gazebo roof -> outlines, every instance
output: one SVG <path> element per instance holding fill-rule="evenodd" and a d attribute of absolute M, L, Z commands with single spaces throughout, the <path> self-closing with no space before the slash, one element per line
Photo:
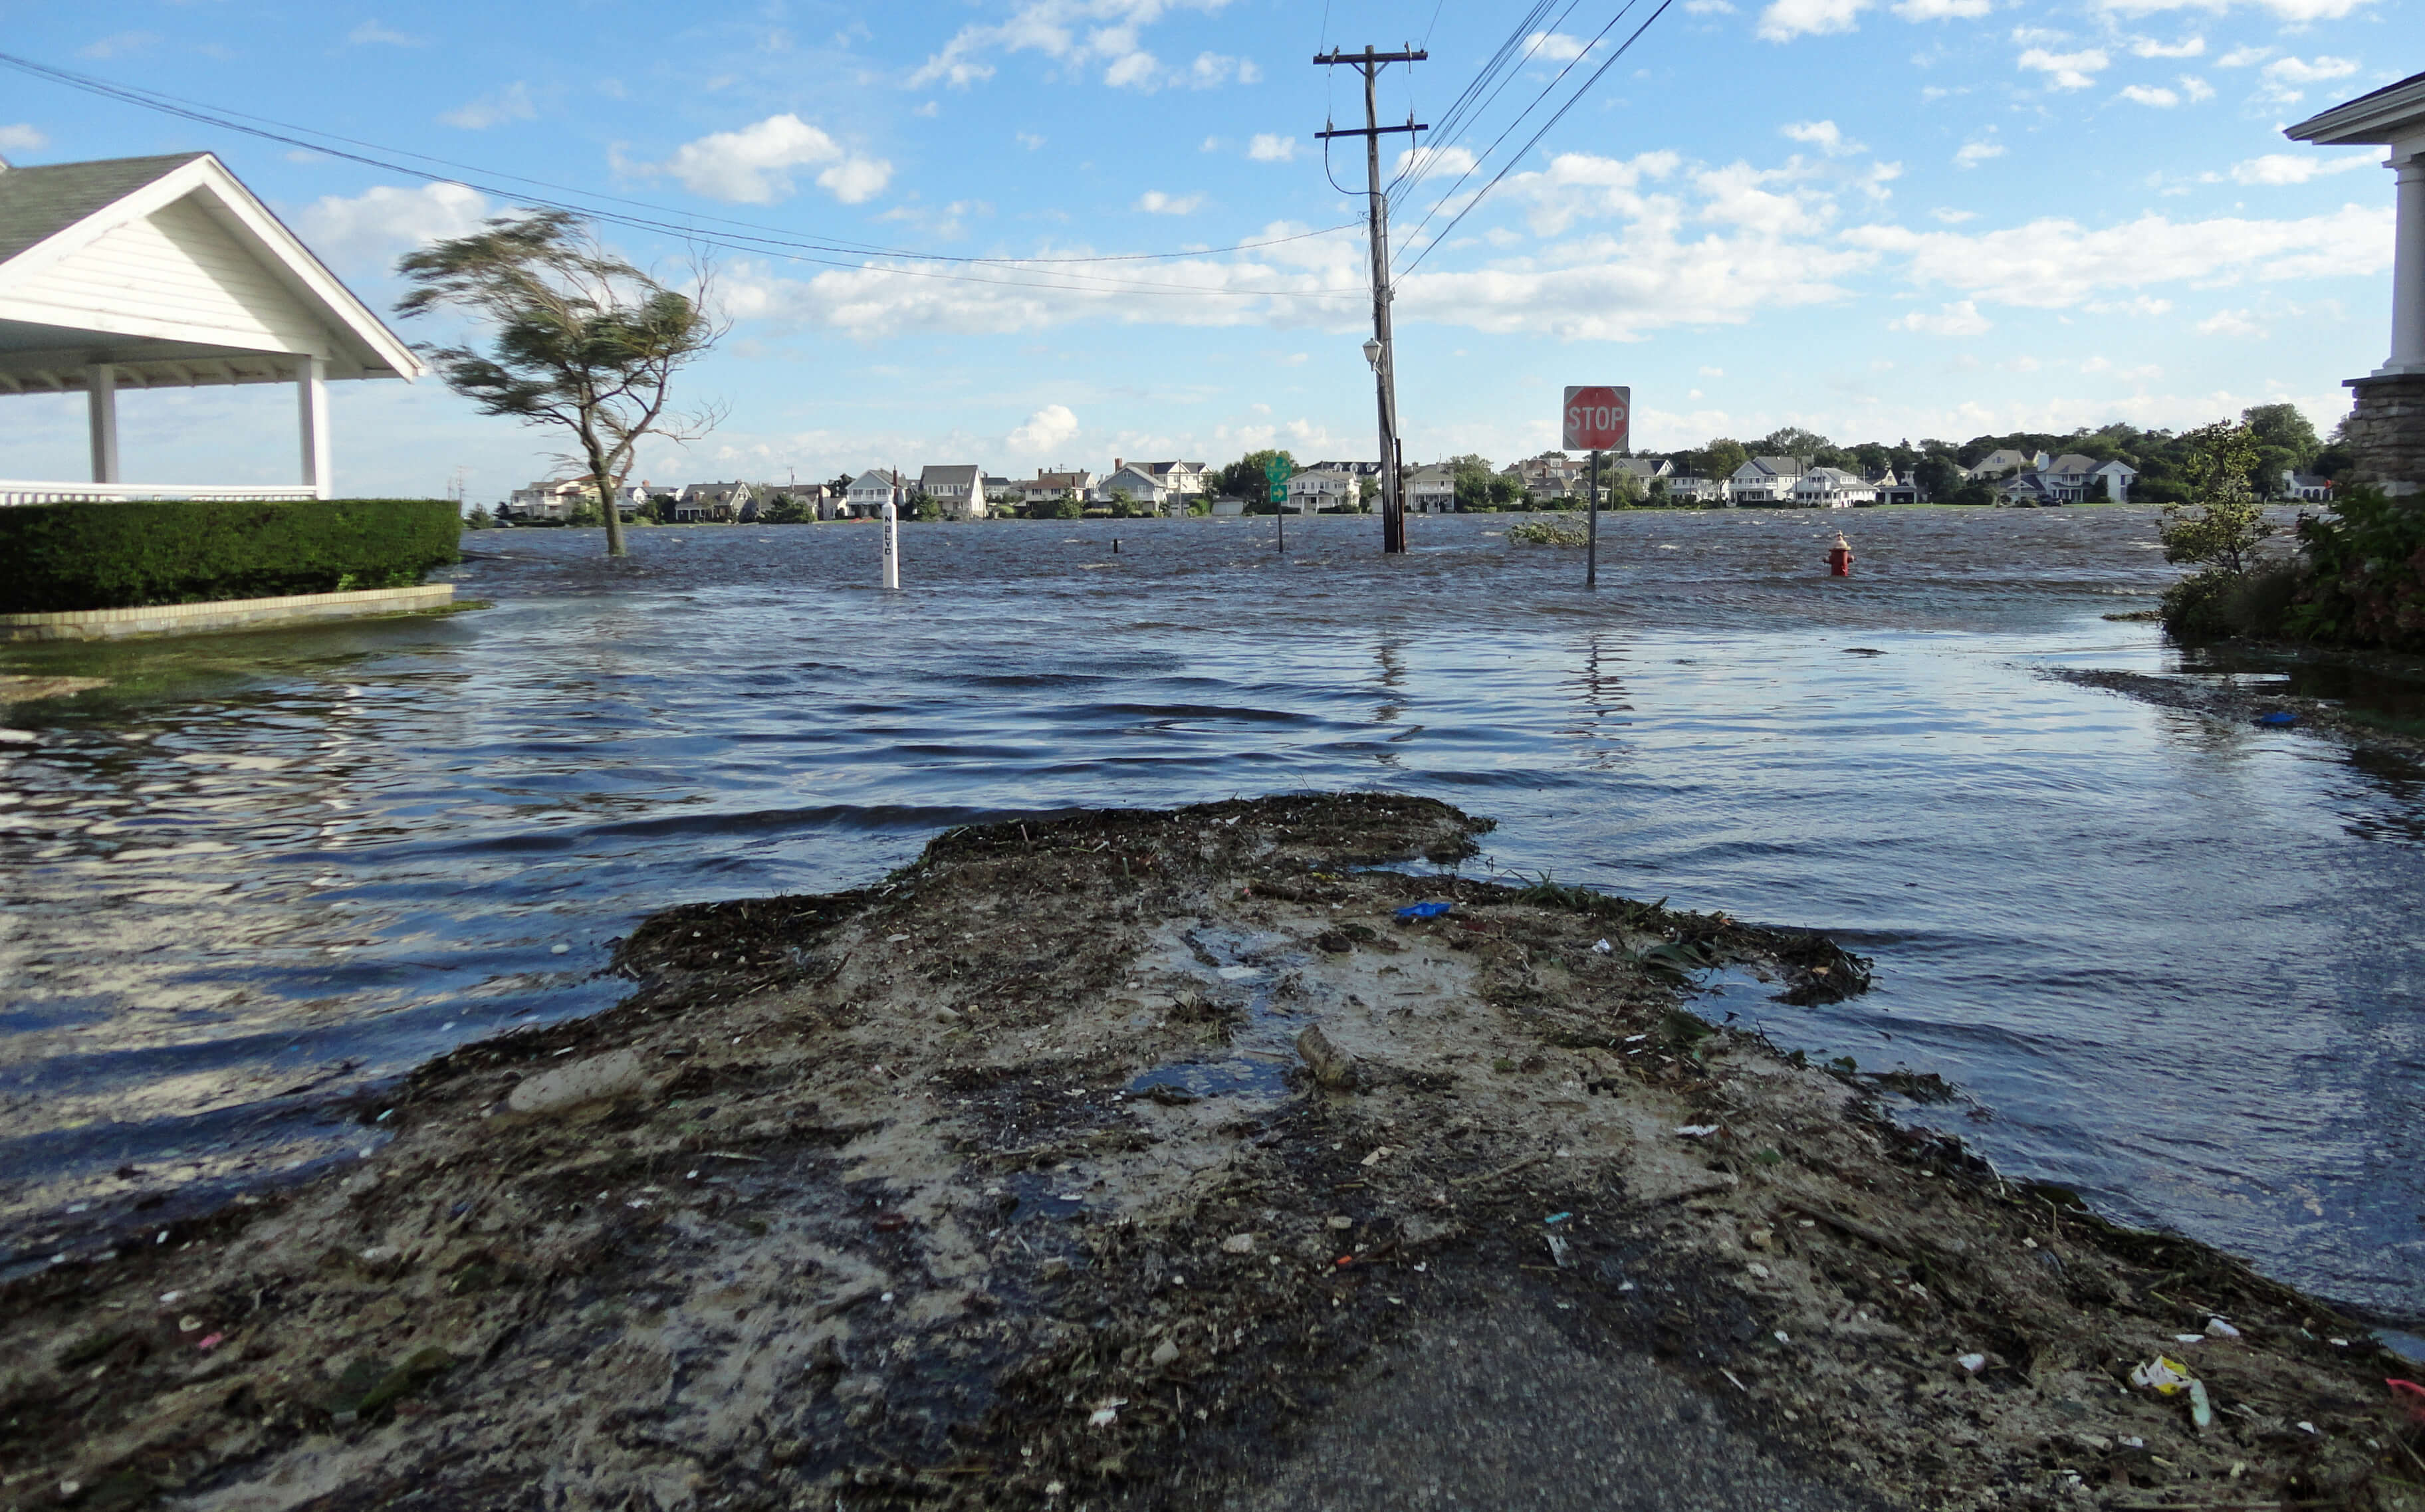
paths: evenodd
<path fill-rule="evenodd" d="M 410 349 L 211 153 L 200 153 L 31 167 L 0 167 L 0 394 L 84 390 L 88 366 L 106 362 L 125 387 L 294 381 L 296 357 L 320 357 L 328 378 L 417 378 L 425 369 Z"/>
<path fill-rule="evenodd" d="M 2291 139 L 2327 145 L 2349 144 L 2386 144 L 2425 134 L 2425 73 L 2418 73 L 2333 107 L 2283 131 Z"/>

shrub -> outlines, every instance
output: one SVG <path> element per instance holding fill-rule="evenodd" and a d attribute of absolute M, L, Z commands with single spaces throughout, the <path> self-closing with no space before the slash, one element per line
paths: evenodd
<path fill-rule="evenodd" d="M 453 500 L 431 499 L 272 502 L 165 501 L 48 504 L 0 509 L 0 612 L 54 612 L 321 592 L 416 584 L 430 568 L 456 561 L 462 522 Z"/>
<path fill-rule="evenodd" d="M 1586 543 L 1586 532 L 1581 527 L 1570 523 L 1534 520 L 1519 523 L 1508 531 L 1507 538 L 1511 542 L 1567 547 L 1581 547 Z"/>
<path fill-rule="evenodd" d="M 2184 639 L 2208 639 L 2234 636 L 2274 638 L 2283 635 L 2305 574 L 2291 561 L 2269 561 L 2240 572 L 2219 566 L 2207 568 L 2166 589 L 2159 615 L 2170 632 Z"/>
<path fill-rule="evenodd" d="M 2322 516 L 2302 514 L 2297 528 L 2309 570 L 2285 622 L 2289 635 L 2323 642 L 2406 651 L 2425 650 L 2425 497 L 2394 499 L 2375 489 L 2360 487 L 2337 496 Z"/>

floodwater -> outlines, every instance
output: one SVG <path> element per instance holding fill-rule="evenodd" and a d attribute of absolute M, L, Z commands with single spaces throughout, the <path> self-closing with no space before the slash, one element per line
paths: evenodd
<path fill-rule="evenodd" d="M 941 825 L 1074 805 L 1163 805 L 1289 789 L 1388 787 L 1433 795 L 1498 819 L 1489 865 L 1831 932 L 1877 961 L 1877 990 L 1829 1008 L 1795 1009 L 1734 990 L 1722 1001 L 1790 1046 L 1944 1075 L 1972 1101 L 1919 1116 L 1958 1131 L 2008 1173 L 2069 1184 L 2116 1216 L 2184 1231 L 2390 1321 L 2417 1319 L 2425 1288 L 2425 770 L 2297 732 L 2225 727 L 2035 674 L 2048 665 L 2174 670 L 2152 625 L 2111 622 L 2168 582 L 2150 509 L 1648 513 L 1606 519 L 1600 589 L 1582 592 L 1580 553 L 1507 543 L 1501 517 L 1415 520 L 1410 556 L 1380 558 L 1376 520 L 1291 521 L 1285 556 L 1267 520 L 905 526 L 905 592 L 878 592 L 874 526 L 642 528 L 629 562 L 606 562 L 597 531 L 472 534 L 461 592 L 494 606 L 453 617 L 121 645 L 0 649 L 0 670 L 109 677 L 107 689 L 16 708 L 0 763 L 0 1262 L 88 1251 L 135 1202 L 191 1203 L 334 1159 L 378 1138 L 329 1103 L 462 1040 L 611 1003 L 609 941 L 672 902 L 852 885 L 908 858 Z M 1860 556 L 1849 582 L 1823 577 L 1823 545 L 1844 527 Z"/>

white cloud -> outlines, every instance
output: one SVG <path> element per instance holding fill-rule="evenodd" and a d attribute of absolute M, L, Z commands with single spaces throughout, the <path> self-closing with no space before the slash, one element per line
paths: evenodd
<path fill-rule="evenodd" d="M 1780 128 L 1781 134 L 1790 139 L 1818 148 L 1825 155 L 1836 156 L 1866 151 L 1863 144 L 1847 139 L 1833 120 L 1790 123 Z"/>
<path fill-rule="evenodd" d="M 1249 145 L 1247 154 L 1253 161 L 1284 163 L 1295 160 L 1298 149 L 1297 139 L 1293 137 L 1268 133 L 1254 134 Z"/>
<path fill-rule="evenodd" d="M 1854 228 L 1843 235 L 1847 245 L 1905 258 L 1907 273 L 1916 283 L 1941 285 L 1982 299 L 2039 308 L 2072 307 L 2103 291 L 2135 291 L 2150 285 L 2188 281 L 2210 287 L 2240 282 L 2382 274 L 2390 265 L 2392 240 L 2390 209 L 2352 206 L 2328 214 L 2281 221 L 2229 217 L 2180 223 L 2151 212 L 2127 223 L 2089 230 L 2069 219 L 2048 217 L 2020 227 L 1971 234 L 1880 226 Z"/>
<path fill-rule="evenodd" d="M 105 36 L 77 50 L 81 56 L 97 59 L 106 59 L 149 49 L 163 40 L 158 33 L 140 30 L 129 30 Z"/>
<path fill-rule="evenodd" d="M 1023 131 L 1016 133 L 1016 141 L 1023 148 L 1031 152 L 1037 150 L 1046 144 L 1047 138 L 1040 135 Z"/>
<path fill-rule="evenodd" d="M 534 120 L 537 113 L 526 84 L 518 81 L 506 88 L 442 114 L 438 119 L 442 123 L 468 130 L 483 130 L 510 121 Z"/>
<path fill-rule="evenodd" d="M 2380 164 L 2376 156 L 2326 156 L 2311 153 L 2269 153 L 2237 163 L 2228 172 L 2236 183 L 2252 185 L 2286 185 L 2303 184 L 2318 177 Z"/>
<path fill-rule="evenodd" d="M 410 47 L 426 45 L 426 39 L 407 34 L 386 26 L 375 19 L 366 19 L 351 29 L 347 36 L 348 42 L 355 45 L 382 45 Z"/>
<path fill-rule="evenodd" d="M 1698 15 L 1726 14 L 1736 14 L 1736 8 L 1726 0 L 1686 0 L 1684 8 L 1687 13 Z"/>
<path fill-rule="evenodd" d="M 1986 161 L 2004 155 L 2007 149 L 1999 143 L 1982 141 L 1967 143 L 1956 153 L 1952 160 L 1957 169 L 1972 169 Z"/>
<path fill-rule="evenodd" d="M 1962 337 L 1982 334 L 1992 329 L 1992 322 L 1978 313 L 1974 301 L 1967 299 L 1945 304 L 1937 314 L 1915 312 L 1889 322 L 1889 329 L 1942 337 Z"/>
<path fill-rule="evenodd" d="M 2276 19 L 2288 24 L 2298 24 L 2345 17 L 2369 0 L 2098 0 L 2102 9 L 2120 15 L 2140 15 L 2162 10 L 2193 9 L 2220 13 L 2243 4 L 2271 12 Z"/>
<path fill-rule="evenodd" d="M 1697 369 L 1699 377 L 1710 378 L 1723 378 L 1725 375 L 1725 369 L 1719 367 L 1711 366 L 1702 366 Z"/>
<path fill-rule="evenodd" d="M 2110 66 L 2110 57 L 2103 50 L 2092 48 L 2060 54 L 2033 46 L 2024 51 L 2017 60 L 2019 67 L 2048 73 L 2050 88 L 2068 90 L 2086 88 L 2095 83 L 2095 74 Z"/>
<path fill-rule="evenodd" d="M 1191 214 L 1202 204 L 1205 197 L 1201 194 L 1175 197 L 1159 190 L 1143 193 L 1135 203 L 1134 209 L 1150 214 L 1180 216 Z"/>
<path fill-rule="evenodd" d="M 861 203 L 882 191 L 891 179 L 891 163 L 847 151 L 824 131 L 787 112 L 733 131 L 712 134 L 679 147 L 663 167 L 693 193 L 731 203 L 770 204 L 793 195 L 792 169 L 821 168 L 814 181 L 844 204 Z"/>
<path fill-rule="evenodd" d="M 2212 98 L 2216 91 L 2201 76 L 2185 73 L 2177 76 L 2183 95 L 2192 102 L 2200 102 Z"/>
<path fill-rule="evenodd" d="M 2247 309 L 2221 311 L 2195 325 L 2195 329 L 2200 334 L 2240 338 L 2262 337 L 2268 334 L 2267 329 L 2255 321 Z"/>
<path fill-rule="evenodd" d="M 2252 45 L 2245 45 L 2235 49 L 2218 58 L 2218 66 L 2228 68 L 2247 67 L 2260 62 L 2272 56 L 2275 48 Z"/>
<path fill-rule="evenodd" d="M 1799 36 L 1839 33 L 1856 29 L 1856 15 L 1870 5 L 1870 0 L 1773 0 L 1761 13 L 1757 29 L 1759 39 L 1778 42 L 1788 41 Z"/>
<path fill-rule="evenodd" d="M 2144 58 L 2183 58 L 2202 56 L 2205 50 L 2205 39 L 2201 36 L 2192 35 L 2179 43 L 2166 44 L 2148 38 L 2134 39 L 2130 44 L 2130 50 L 2134 56 Z"/>
<path fill-rule="evenodd" d="M 489 213 L 489 203 L 480 193 L 462 185 L 440 183 L 410 188 L 379 185 L 356 197 L 323 197 L 295 217 L 295 230 L 307 245 L 325 261 L 340 267 L 386 272 L 394 258 L 406 250 L 476 231 Z"/>
<path fill-rule="evenodd" d="M 1903 20 L 1917 24 L 1932 21 L 1960 19 L 1977 19 L 1991 14 L 1994 0 L 1900 0 L 1893 7 L 1894 13 Z"/>
<path fill-rule="evenodd" d="M 49 139 L 45 134 L 30 124 L 0 125 L 0 153 L 38 151 L 48 145 Z"/>
<path fill-rule="evenodd" d="M 1103 62 L 1102 82 L 1112 87 L 1148 90 L 1164 87 L 1212 88 L 1233 81 L 1248 85 L 1260 80 L 1261 72 L 1251 61 L 1204 52 L 1188 68 L 1167 71 L 1139 42 L 1139 31 L 1175 10 L 1218 11 L 1229 0 L 1020 0 L 1006 21 L 965 25 L 905 81 L 913 88 L 939 82 L 963 88 L 994 75 L 993 54 L 1034 52 L 1074 69 Z"/>
<path fill-rule="evenodd" d="M 2289 85 L 2308 85 L 2346 77 L 2357 72 L 2358 65 L 2352 59 L 2320 56 L 2311 62 L 2293 56 L 2286 56 L 2266 64 L 2261 72 L 2267 79 Z"/>
<path fill-rule="evenodd" d="M 1032 413 L 1024 424 L 1012 430 L 1005 439 L 1006 445 L 1013 453 L 1034 456 L 1052 454 L 1068 446 L 1080 431 L 1079 422 L 1071 410 L 1062 404 L 1052 404 Z"/>
<path fill-rule="evenodd" d="M 1526 40 L 1527 56 L 1545 61 L 1563 62 L 1580 58 L 1593 45 L 1579 38 L 1557 32 L 1535 32 Z"/>
<path fill-rule="evenodd" d="M 1935 219 L 1944 224 L 1960 224 L 1977 218 L 1977 212 L 1951 208 L 1941 207 L 1931 210 L 1930 215 Z"/>
<path fill-rule="evenodd" d="M 2169 108 L 2180 104 L 2180 96 L 2170 88 L 2137 85 L 2124 87 L 2120 93 L 2120 97 L 2130 102 L 2158 108 Z"/>

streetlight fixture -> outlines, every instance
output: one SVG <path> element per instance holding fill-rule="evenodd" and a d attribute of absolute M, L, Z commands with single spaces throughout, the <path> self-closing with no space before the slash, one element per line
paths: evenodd
<path fill-rule="evenodd" d="M 1372 367 L 1377 372 L 1379 360 L 1384 347 L 1377 337 L 1368 338 L 1362 346 L 1362 350 Z"/>

